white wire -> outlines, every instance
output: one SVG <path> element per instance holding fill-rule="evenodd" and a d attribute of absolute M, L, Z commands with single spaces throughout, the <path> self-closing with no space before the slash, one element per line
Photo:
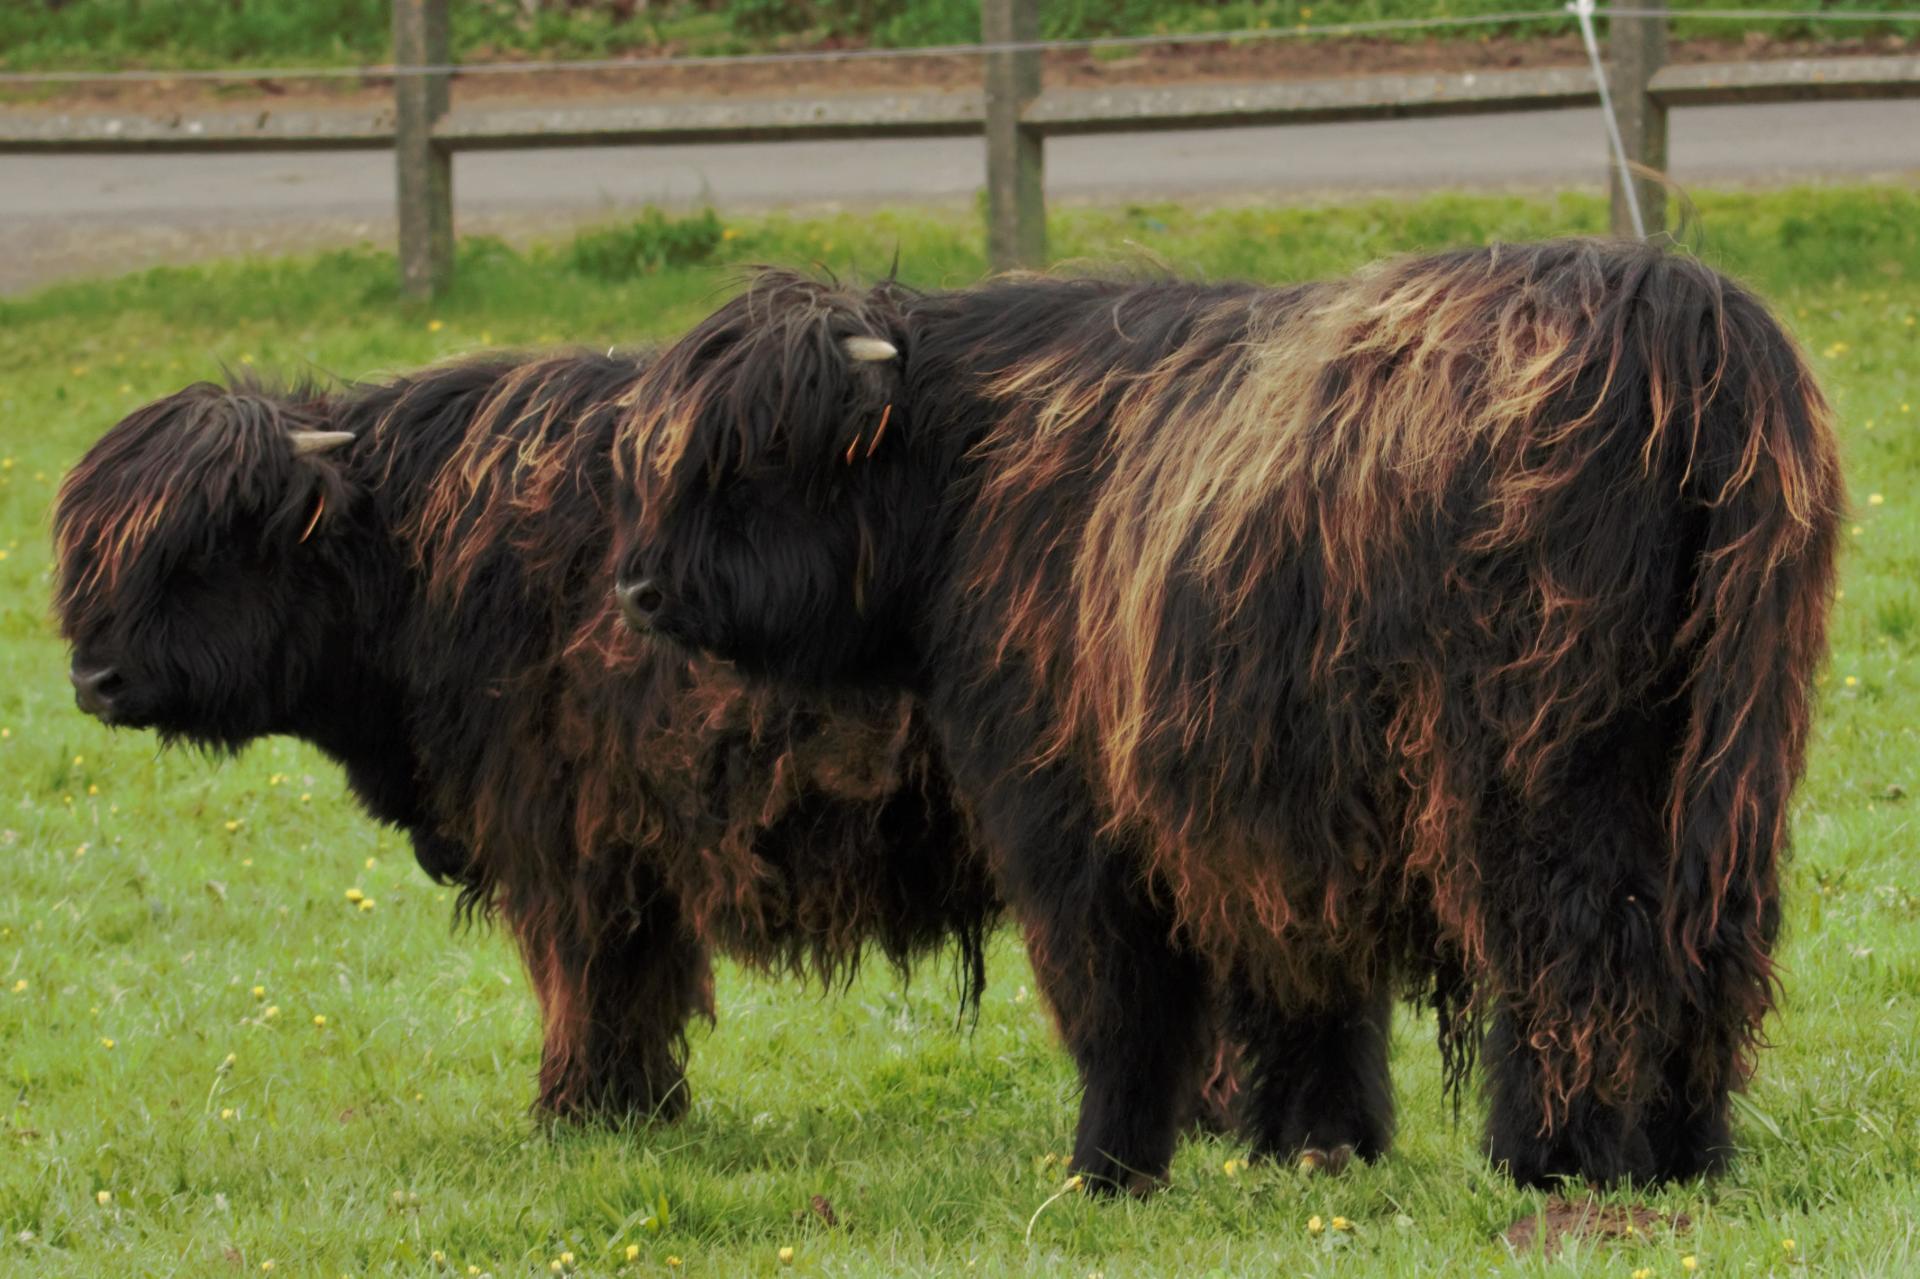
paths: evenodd
<path fill-rule="evenodd" d="M 265 79 L 393 78 L 398 76 L 520 74 L 567 71 L 643 70 L 691 67 L 843 63 L 876 60 L 942 58 L 1002 53 L 1129 48 L 1343 36 L 1566 20 L 1565 12 L 1552 8 L 1475 15 L 1373 20 L 1220 31 L 923 46 L 897 49 L 873 48 L 792 51 L 737 55 L 676 55 L 657 57 L 413 65 L 378 64 L 349 67 L 238 68 L 164 71 L 159 70 L 0 72 L 0 84 L 135 81 L 247 81 Z"/>
<path fill-rule="evenodd" d="M 947 58 L 1003 53 L 1116 49 L 1345 36 L 1526 23 L 1566 21 L 1568 13 L 1558 8 L 1474 15 L 1372 20 L 1219 31 L 924 46 L 898 49 L 873 48 L 793 51 L 737 55 L 680 55 L 592 59 L 410 65 L 376 64 L 342 67 L 283 67 L 159 70 L 90 70 L 0 73 L 0 85 L 114 82 L 227 82 L 388 78 L 458 74 L 464 76 L 736 66 L 847 63 L 875 60 Z M 1920 22 L 1920 10 L 1874 12 L 1750 9 L 1659 9 L 1615 6 L 1592 11 L 1599 16 L 1743 21 Z"/>
<path fill-rule="evenodd" d="M 1617 118 L 1614 112 L 1608 79 L 1601 58 L 1593 26 L 1594 0 L 1570 0 L 1566 7 L 1577 18 L 1596 82 L 1610 142 L 1617 165 L 1624 198 L 1628 206 L 1636 237 L 1642 240 L 1646 238 L 1645 226 Z"/>

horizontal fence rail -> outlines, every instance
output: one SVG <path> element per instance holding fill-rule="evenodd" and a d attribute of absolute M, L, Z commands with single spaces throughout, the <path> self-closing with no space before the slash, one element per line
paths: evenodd
<path fill-rule="evenodd" d="M 983 0 L 983 45 L 937 51 L 984 53 L 985 77 L 980 91 L 852 94 L 825 98 L 447 107 L 445 0 L 395 0 L 396 52 L 417 55 L 416 74 L 395 77 L 395 105 L 367 108 L 209 110 L 153 115 L 122 111 L 0 110 L 0 153 L 393 149 L 396 153 L 402 276 L 409 293 L 425 295 L 444 288 L 451 274 L 451 155 L 458 151 L 609 145 L 985 136 L 991 258 L 996 269 L 1040 265 L 1045 253 L 1040 178 L 1045 138 L 1056 136 L 1591 108 L 1601 102 L 1593 71 L 1584 67 L 1356 76 L 1265 82 L 1046 90 L 1039 87 L 1038 60 L 1043 47 L 1106 45 L 1115 41 L 1049 42 L 1032 39 L 1035 0 Z M 1627 160 L 1657 174 L 1665 168 L 1667 110 L 1690 106 L 1920 97 L 1920 56 L 1858 56 L 1664 66 L 1666 10 L 1646 5 L 1613 10 L 1609 78 Z M 1663 188 L 1653 176 L 1634 183 L 1649 232 L 1659 229 Z M 1615 178 L 1614 230 L 1625 233 L 1633 224 Z M 1368 24 L 1330 24 L 1314 30 L 1335 31 Z"/>

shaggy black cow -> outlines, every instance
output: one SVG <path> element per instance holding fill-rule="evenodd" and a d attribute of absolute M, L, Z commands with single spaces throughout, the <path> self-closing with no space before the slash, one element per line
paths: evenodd
<path fill-rule="evenodd" d="M 769 273 L 668 351 L 643 381 L 620 464 L 645 507 L 625 512 L 621 593 L 631 621 L 792 687 L 920 692 L 1085 1081 L 1074 1163 L 1106 1184 L 1144 1187 L 1168 1166 L 1175 1100 L 1201 1066 L 1209 989 L 1224 994 L 1246 1055 L 1244 1129 L 1260 1154 L 1376 1155 L 1391 1136 L 1386 1030 L 1393 990 L 1462 974 L 1488 1024 L 1489 1154 L 1519 1181 L 1665 1179 L 1707 1171 L 1728 1152 L 1728 1094 L 1744 1082 L 1773 996 L 1778 869 L 1823 646 L 1842 493 L 1827 409 L 1795 347 L 1752 296 L 1693 261 L 1635 245 L 1571 241 L 1456 252 L 1293 288 L 1013 278 L 950 294 L 847 290 Z"/>
<path fill-rule="evenodd" d="M 694 1013 L 711 1016 L 710 946 L 759 966 L 803 970 L 830 984 L 848 977 L 870 945 L 898 965 L 949 940 L 958 943 L 967 993 L 977 1000 L 996 896 L 967 843 L 919 714 L 895 694 L 795 698 L 748 690 L 724 667 L 654 645 L 620 626 L 610 592 L 610 444 L 644 364 L 631 358 L 575 355 L 526 361 L 479 359 L 380 384 L 334 390 L 200 384 L 140 409 L 110 431 L 67 478 L 57 507 L 58 608 L 80 706 L 106 721 L 229 751 L 268 733 L 303 737 L 339 761 L 367 812 L 406 831 L 428 873 L 460 884 L 462 907 L 503 916 L 526 960 L 545 1024 L 539 1105 L 553 1113 L 672 1116 L 684 1109 L 684 1026 Z"/>

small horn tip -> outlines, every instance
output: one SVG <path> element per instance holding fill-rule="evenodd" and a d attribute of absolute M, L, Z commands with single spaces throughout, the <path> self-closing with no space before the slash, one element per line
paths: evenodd
<path fill-rule="evenodd" d="M 315 455 L 341 447 L 352 442 L 356 438 L 353 432 L 332 431 L 291 430 L 289 435 L 294 453 L 296 457 Z"/>
<path fill-rule="evenodd" d="M 843 348 L 848 358 L 857 362 L 881 362 L 896 359 L 899 353 L 894 344 L 882 338 L 867 336 L 857 336 L 844 339 Z"/>

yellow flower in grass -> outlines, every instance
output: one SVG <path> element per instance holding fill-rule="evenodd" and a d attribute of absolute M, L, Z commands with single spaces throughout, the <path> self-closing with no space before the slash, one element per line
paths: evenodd
<path fill-rule="evenodd" d="M 366 894 L 358 886 L 345 889 L 345 899 L 350 903 L 357 904 L 365 900 Z"/>
<path fill-rule="evenodd" d="M 572 1266 L 576 1259 L 574 1254 L 570 1251 L 563 1251 L 560 1255 L 559 1260 L 566 1266 Z"/>
<path fill-rule="evenodd" d="M 1871 506 L 1879 506 L 1884 504 L 1885 499 L 1883 494 L 1877 492 L 1869 495 L 1867 503 Z"/>
<path fill-rule="evenodd" d="M 220 1109 L 219 1118 L 223 1121 L 232 1121 L 236 1116 L 236 1111 L 230 1107 Z"/>
<path fill-rule="evenodd" d="M 783 1246 L 778 1249 L 777 1256 L 781 1265 L 793 1265 L 796 1250 L 791 1246 Z"/>
<path fill-rule="evenodd" d="M 1856 676 L 1849 675 L 1844 678 L 1843 682 L 1846 687 L 1853 687 L 1857 686 L 1858 680 Z"/>
<path fill-rule="evenodd" d="M 1796 1241 L 1792 1238 L 1783 1238 L 1780 1242 L 1781 1249 L 1785 1253 L 1791 1254 L 1797 1249 Z M 1911 323 L 1911 317 L 1908 322 Z"/>
<path fill-rule="evenodd" d="M 276 1263 L 273 1259 L 262 1260 L 260 1267 L 262 1272 L 271 1272 L 276 1268 Z"/>
<path fill-rule="evenodd" d="M 375 901 L 371 898 L 364 897 L 357 902 L 357 909 L 362 912 L 370 912 L 374 910 L 376 905 Z"/>
<path fill-rule="evenodd" d="M 637 1260 L 641 1251 L 637 1244 L 628 1244 L 625 1249 L 625 1259 L 630 1262 Z"/>
<path fill-rule="evenodd" d="M 1346 1232 L 1352 1230 L 1352 1224 L 1350 1220 L 1340 1216 L 1334 1216 L 1330 1223 L 1332 1229 L 1339 1232 Z"/>
<path fill-rule="evenodd" d="M 1634 1270 L 1630 1279 L 1652 1279 L 1653 1275 L 1653 1270 L 1649 1267 L 1642 1267 Z"/>
<path fill-rule="evenodd" d="M 229 819 L 224 824 L 226 831 L 230 833 L 235 833 L 240 829 L 241 823 L 239 819 Z"/>
<path fill-rule="evenodd" d="M 251 989 L 251 994 L 254 999 L 259 1000 L 264 999 L 266 994 L 266 988 L 262 985 L 255 984 Z"/>
<path fill-rule="evenodd" d="M 1699 1263 L 1697 1257 L 1691 1254 L 1681 1258 L 1681 1268 L 1689 1273 L 1697 1271 L 1699 1267 Z"/>
<path fill-rule="evenodd" d="M 112 1203 L 113 1199 L 112 1192 L 103 1188 L 96 1193 L 96 1200 L 99 1205 L 106 1206 Z"/>
<path fill-rule="evenodd" d="M 327 1017 L 323 1014 L 315 1014 L 312 1019 L 313 1025 L 317 1028 L 324 1028 L 327 1024 Z"/>
<path fill-rule="evenodd" d="M 683 1264 L 682 1259 L 676 1255 L 669 1255 L 665 1260 L 665 1264 L 671 1269 L 678 1268 Z"/>
<path fill-rule="evenodd" d="M 264 1020 L 272 1020 L 278 1017 L 281 1011 L 279 1005 L 269 1005 L 264 1011 L 262 1015 Z"/>
<path fill-rule="evenodd" d="M 445 1264 L 446 1258 L 444 1252 L 437 1249 L 431 1252 L 430 1257 L 431 1261 L 437 1265 Z"/>
<path fill-rule="evenodd" d="M 22 978 L 16 980 L 11 987 L 12 991 L 17 994 L 25 992 L 29 987 L 29 983 L 27 979 Z"/>
<path fill-rule="evenodd" d="M 429 320 L 426 326 L 429 332 L 440 332 L 444 327 L 444 322 L 438 318 Z"/>
<path fill-rule="evenodd" d="M 116 1042 L 112 1037 L 103 1037 L 100 1042 L 104 1049 L 111 1050 L 115 1048 Z"/>
<path fill-rule="evenodd" d="M 1322 1233 L 1324 1229 L 1324 1224 L 1322 1218 L 1317 1214 L 1310 1217 L 1307 1223 L 1307 1230 L 1310 1235 L 1316 1236 Z"/>

